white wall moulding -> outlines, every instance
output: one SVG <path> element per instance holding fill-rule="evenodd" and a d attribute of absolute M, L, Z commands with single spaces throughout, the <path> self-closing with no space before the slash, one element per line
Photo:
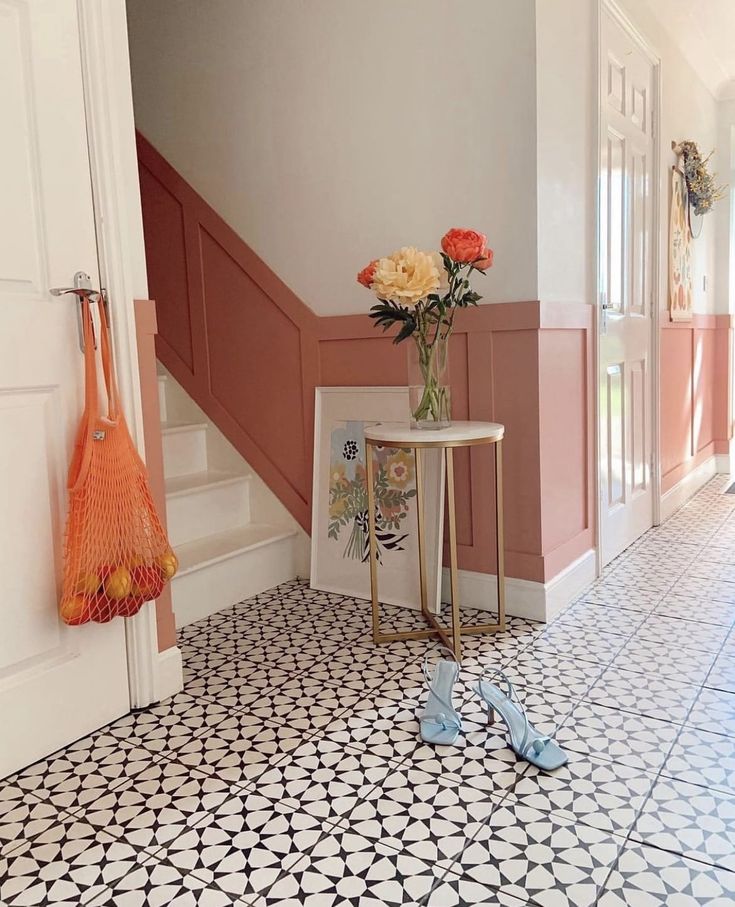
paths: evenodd
<path fill-rule="evenodd" d="M 729 474 L 731 470 L 730 459 L 729 455 L 716 454 L 708 458 L 684 476 L 684 478 L 662 495 L 661 504 L 661 517 L 662 523 L 671 516 L 685 504 L 704 485 L 717 473 Z"/>
<path fill-rule="evenodd" d="M 181 651 L 176 645 L 158 653 L 157 677 L 153 701 L 163 701 L 181 691 L 184 686 L 182 656 Z"/>
<path fill-rule="evenodd" d="M 506 576 L 506 614 L 536 621 L 548 622 L 583 592 L 596 579 L 596 552 L 591 548 L 547 583 L 539 583 Z M 493 610 L 497 609 L 497 579 L 496 575 L 460 570 L 458 575 L 460 602 L 463 607 Z M 449 572 L 444 568 L 442 579 L 442 600 L 449 601 Z M 444 605 L 443 612 L 448 609 Z"/>

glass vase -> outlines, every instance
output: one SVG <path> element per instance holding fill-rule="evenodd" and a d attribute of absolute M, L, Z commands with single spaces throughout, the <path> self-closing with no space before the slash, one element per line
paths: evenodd
<path fill-rule="evenodd" d="M 449 384 L 449 337 L 439 337 L 430 344 L 424 344 L 418 335 L 414 335 L 409 345 L 408 364 L 409 401 L 412 428 L 434 430 L 448 427 L 451 423 L 451 390 Z"/>

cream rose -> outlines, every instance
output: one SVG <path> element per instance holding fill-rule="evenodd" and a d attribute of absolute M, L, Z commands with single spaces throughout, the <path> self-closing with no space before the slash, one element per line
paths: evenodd
<path fill-rule="evenodd" d="M 410 306 L 416 305 L 420 300 L 439 289 L 442 285 L 445 274 L 441 256 L 435 252 L 423 252 L 413 247 L 404 247 L 390 256 L 379 260 L 373 276 L 371 289 L 379 298 Z"/>

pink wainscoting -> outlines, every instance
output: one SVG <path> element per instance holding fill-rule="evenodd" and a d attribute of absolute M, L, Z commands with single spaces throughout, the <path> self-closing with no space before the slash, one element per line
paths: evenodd
<path fill-rule="evenodd" d="M 683 479 L 694 468 L 716 453 L 727 453 L 729 440 L 732 436 L 732 426 L 728 424 L 728 395 L 729 349 L 732 324 L 730 315 L 695 315 L 691 322 L 663 323 L 661 330 L 661 449 L 662 491 L 666 492 Z"/>
<path fill-rule="evenodd" d="M 158 357 L 255 469 L 305 529 L 309 532 L 315 386 L 399 385 L 406 384 L 406 350 L 378 332 L 366 316 L 318 317 L 304 305 L 171 167 L 142 136 L 137 137 L 150 294 L 157 299 L 159 316 Z M 591 437 L 586 399 L 590 360 L 591 309 L 583 305 L 553 306 L 533 301 L 482 306 L 459 313 L 451 353 L 454 417 L 501 421 L 505 424 L 506 568 L 510 576 L 545 582 L 592 545 Z M 461 567 L 480 572 L 494 572 L 492 457 L 488 450 L 477 449 L 457 456 L 457 493 L 465 503 L 457 515 Z"/>
<path fill-rule="evenodd" d="M 157 332 L 156 305 L 152 300 L 136 300 L 134 304 L 144 432 L 146 464 L 155 505 L 165 527 L 166 521 L 166 509 L 162 446 L 160 428 L 160 417 L 155 342 Z M 176 634 L 170 587 L 168 584 L 156 603 L 157 638 L 159 652 L 176 645 Z"/>

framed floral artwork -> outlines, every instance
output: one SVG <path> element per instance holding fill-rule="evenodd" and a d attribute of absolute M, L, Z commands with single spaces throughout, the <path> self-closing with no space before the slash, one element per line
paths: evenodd
<path fill-rule="evenodd" d="M 671 321 L 692 321 L 692 288 L 691 237 L 688 216 L 688 205 L 686 195 L 686 183 L 683 175 L 677 168 L 673 168 L 671 190 L 669 270 L 669 309 Z"/>
<path fill-rule="evenodd" d="M 409 404 L 407 387 L 337 387 L 316 389 L 311 565 L 311 588 L 370 599 L 369 547 L 364 427 L 379 422 L 406 420 Z M 413 608 L 420 608 L 416 511 L 416 476 L 413 450 L 374 448 L 374 463 L 380 602 Z M 443 504 L 443 462 L 439 452 L 426 451 L 425 462 L 424 484 L 426 501 L 427 575 L 430 590 L 429 600 L 437 610 L 439 606 Z"/>

